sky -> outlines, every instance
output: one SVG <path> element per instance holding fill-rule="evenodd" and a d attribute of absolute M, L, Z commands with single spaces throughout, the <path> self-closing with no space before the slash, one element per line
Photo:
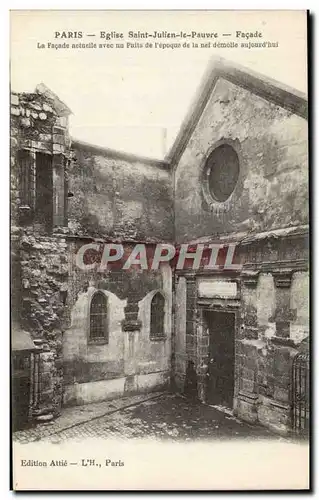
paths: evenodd
<path fill-rule="evenodd" d="M 81 11 L 16 11 L 11 14 L 11 88 L 15 91 L 32 92 L 38 83 L 42 82 L 55 92 L 71 109 L 70 132 L 73 137 L 90 143 L 159 159 L 163 158 L 173 142 L 211 57 L 220 56 L 248 67 L 304 92 L 307 88 L 306 73 L 306 16 L 302 11 L 227 11 L 157 11 L 153 12 Z M 90 43 L 106 43 L 99 38 L 101 31 L 124 32 L 125 44 L 130 30 L 143 32 L 157 30 L 232 33 L 230 40 L 238 41 L 235 34 L 237 30 L 252 33 L 262 31 L 262 40 L 278 41 L 278 47 L 269 49 L 239 49 L 189 48 L 181 49 L 127 48 L 75 49 L 71 50 L 48 48 L 47 43 Z M 79 40 L 54 39 L 54 33 L 63 31 L 83 31 L 85 39 Z M 85 37 L 89 33 L 95 33 L 95 37 Z M 130 43 L 146 41 L 131 39 Z M 158 42 L 172 42 L 160 38 Z M 37 48 L 43 44 L 45 48 Z"/>

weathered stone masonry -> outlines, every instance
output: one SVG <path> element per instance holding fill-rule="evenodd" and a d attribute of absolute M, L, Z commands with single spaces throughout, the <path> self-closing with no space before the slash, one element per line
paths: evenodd
<path fill-rule="evenodd" d="M 40 375 L 38 394 L 39 398 L 37 412 L 50 410 L 57 414 L 60 410 L 63 385 L 62 354 L 62 342 L 64 306 L 64 293 L 66 289 L 68 272 L 67 263 L 67 246 L 65 238 L 35 236 L 25 231 L 21 231 L 20 248 L 22 286 L 21 293 L 21 323 L 26 330 L 31 331 L 34 342 L 42 351 L 39 361 L 39 368 Z"/>
<path fill-rule="evenodd" d="M 236 66 L 219 63 L 210 70 L 172 148 L 165 161 L 152 160 L 95 146 L 70 139 L 68 133 L 69 109 L 55 94 L 41 84 L 33 94 L 12 94 L 11 126 L 12 308 L 12 319 L 31 335 L 40 352 L 32 414 L 41 418 L 41 414 L 58 415 L 63 404 L 77 404 L 168 386 L 183 392 L 187 365 L 191 361 L 195 365 L 199 400 L 208 401 L 210 396 L 211 336 L 207 319 L 211 311 L 225 312 L 234 318 L 234 359 L 232 408 L 240 418 L 265 425 L 284 434 L 291 428 L 291 363 L 309 333 L 308 291 L 308 206 L 307 101 L 300 94 Z M 149 249 L 159 242 L 237 244 L 235 258 L 243 267 L 228 273 L 221 268 L 209 271 L 175 270 L 173 265 L 164 265 L 157 271 L 130 270 L 82 271 L 75 265 L 75 255 L 80 247 L 89 243 L 122 242 L 127 252 L 136 243 L 146 243 Z M 224 197 L 223 189 L 229 189 L 222 181 L 220 193 L 215 192 L 211 167 L 207 168 L 208 160 L 218 147 L 232 150 L 240 165 L 234 175 L 234 189 Z M 108 340 L 100 343 L 90 342 L 90 304 L 98 291 L 107 303 Z M 152 300 L 158 292 L 164 298 L 163 330 L 157 338 L 152 338 L 150 329 Z"/>
<path fill-rule="evenodd" d="M 13 320 L 31 335 L 40 355 L 35 367 L 34 394 L 31 413 L 38 418 L 58 414 L 63 404 L 76 404 L 168 386 L 170 380 L 172 283 L 171 270 L 167 265 L 154 272 L 139 271 L 83 272 L 75 265 L 75 255 L 81 246 L 90 242 L 123 242 L 127 251 L 133 248 L 135 242 L 146 242 L 150 247 L 157 242 L 172 241 L 172 188 L 166 163 L 141 158 L 73 141 L 72 148 L 67 129 L 67 116 L 71 111 L 48 89 L 41 85 L 34 94 L 12 94 L 12 248 Z M 95 291 L 102 291 L 108 299 L 109 342 L 102 345 L 91 344 L 88 340 L 90 304 Z M 151 300 L 158 291 L 165 298 L 164 329 L 158 339 L 150 339 L 150 314 Z M 44 165 L 45 175 L 40 175 Z"/>
<path fill-rule="evenodd" d="M 129 272 L 122 270 L 112 270 L 101 273 L 97 270 L 83 271 L 71 263 L 67 304 L 70 312 L 70 321 L 64 334 L 63 348 L 65 393 L 63 401 L 67 404 L 77 404 L 107 397 L 114 397 L 126 393 L 139 392 L 168 385 L 170 376 L 170 363 L 171 349 L 170 345 L 171 327 L 171 272 L 168 266 L 157 271 L 143 271 L 134 268 Z M 110 320 L 109 327 L 110 335 L 108 345 L 89 345 L 88 340 L 88 323 L 90 299 L 96 291 L 103 291 L 108 298 Z M 167 308 L 164 338 L 157 341 L 150 341 L 149 318 L 150 299 L 158 289 L 164 292 L 166 298 Z M 70 263 L 80 242 L 74 239 L 69 248 Z"/>
<path fill-rule="evenodd" d="M 66 220 L 66 184 L 70 142 L 68 134 L 68 117 L 70 110 L 52 93 L 41 84 L 34 94 L 11 94 L 11 174 L 12 178 L 11 193 L 12 254 L 12 319 L 32 334 L 35 345 L 39 348 L 40 353 L 35 370 L 34 394 L 32 411 L 34 416 L 49 412 L 56 416 L 60 411 L 63 386 L 62 353 L 62 344 L 64 295 L 67 288 L 68 267 L 67 262 L 67 245 L 64 233 Z M 40 163 L 44 158 L 51 173 L 51 182 L 44 193 L 37 192 L 37 187 L 44 181 L 40 177 Z"/>
<path fill-rule="evenodd" d="M 69 311 L 69 322 L 64 335 L 64 380 L 65 386 L 64 401 L 66 405 L 118 396 L 127 393 L 145 391 L 159 387 L 167 387 L 170 381 L 171 339 L 172 278 L 169 266 L 162 266 L 158 271 L 124 270 L 107 270 L 102 273 L 95 269 L 85 273 L 76 267 L 74 257 L 81 245 L 90 242 L 121 242 L 128 253 L 136 243 L 144 242 L 149 249 L 158 242 L 171 241 L 173 237 L 172 215 L 173 211 L 171 179 L 167 164 L 117 152 L 74 141 L 72 147 L 72 159 L 69 169 L 69 190 L 74 195 L 69 201 L 69 284 L 67 304 Z M 88 343 L 88 323 L 89 307 L 93 294 L 100 289 L 107 296 L 110 309 L 109 326 L 110 335 L 108 344 L 98 346 Z M 163 336 L 156 340 L 150 338 L 150 304 L 155 292 L 161 292 L 165 298 L 165 318 Z"/>
<path fill-rule="evenodd" d="M 287 432 L 291 427 L 291 365 L 301 343 L 308 335 L 308 217 L 307 108 L 306 99 L 279 86 L 275 89 L 261 77 L 221 63 L 209 71 L 168 158 L 174 166 L 175 235 L 177 243 L 215 243 L 236 242 L 237 261 L 243 264 L 242 270 L 234 273 L 231 279 L 219 271 L 182 272 L 176 279 L 177 295 L 184 294 L 186 310 L 178 303 L 176 314 L 175 347 L 181 354 L 175 354 L 174 371 L 178 389 L 183 390 L 187 358 L 195 361 L 198 376 L 199 396 L 204 401 L 208 399 L 209 361 L 209 334 L 201 316 L 203 308 L 235 313 L 234 410 L 238 416 L 251 422 L 259 422 L 279 432 Z M 233 192 L 225 202 L 217 201 L 210 192 L 205 168 L 210 154 L 217 148 L 225 144 L 237 152 L 239 163 L 239 176 Z M 231 299 L 212 291 L 218 275 L 225 284 L 229 278 L 237 287 L 238 294 Z M 202 276 L 211 281 L 212 290 L 206 298 L 199 298 L 198 292 Z"/>

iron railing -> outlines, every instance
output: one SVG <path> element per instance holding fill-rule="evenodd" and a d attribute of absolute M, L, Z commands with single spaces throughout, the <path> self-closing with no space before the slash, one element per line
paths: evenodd
<path fill-rule="evenodd" d="M 291 403 L 292 419 L 292 429 L 294 434 L 300 437 L 307 437 L 309 433 L 309 423 L 310 405 L 309 401 L 310 389 L 309 384 L 310 380 L 309 373 L 309 352 L 304 352 L 296 355 L 293 360 L 292 369 L 292 399 Z"/>

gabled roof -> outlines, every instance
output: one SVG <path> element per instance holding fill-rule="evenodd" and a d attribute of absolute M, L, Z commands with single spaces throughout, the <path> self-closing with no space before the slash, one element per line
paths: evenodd
<path fill-rule="evenodd" d="M 247 68 L 228 61 L 222 58 L 213 58 L 209 64 L 198 90 L 176 138 L 169 152 L 165 157 L 165 161 L 169 162 L 174 166 L 179 160 L 183 153 L 192 134 L 195 129 L 211 95 L 218 79 L 222 78 L 259 96 L 305 119 L 308 117 L 308 103 L 306 94 L 292 88 L 251 70 Z"/>

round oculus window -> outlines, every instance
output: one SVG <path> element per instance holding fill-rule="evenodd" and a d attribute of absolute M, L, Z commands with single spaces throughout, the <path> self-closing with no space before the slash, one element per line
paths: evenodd
<path fill-rule="evenodd" d="M 207 160 L 206 165 L 206 172 L 208 184 L 207 186 L 212 198 L 220 202 L 223 202 L 227 200 L 233 192 L 237 183 L 239 175 L 239 158 L 234 148 L 227 144 L 223 144 L 212 151 Z"/>

